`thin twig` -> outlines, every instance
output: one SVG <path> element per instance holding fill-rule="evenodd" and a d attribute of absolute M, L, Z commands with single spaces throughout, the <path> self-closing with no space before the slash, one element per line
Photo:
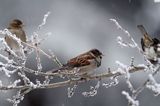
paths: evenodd
<path fill-rule="evenodd" d="M 133 95 L 134 99 L 135 98 L 137 97 L 140 92 L 141 94 L 141 90 L 142 92 L 148 83 L 149 83 L 150 79 L 149 78 L 139 87 L 138 87 Z M 158 67 L 152 74 L 154 77 L 160 70 L 160 66 L 158 66 Z"/>
<path fill-rule="evenodd" d="M 124 74 L 118 72 L 116 73 L 111 73 L 101 74 L 93 76 L 87 77 L 87 79 L 80 79 L 70 80 L 54 83 L 49 84 L 45 85 L 42 85 L 34 88 L 31 90 L 38 89 L 43 89 L 52 88 L 63 87 L 65 86 L 77 84 L 87 82 L 85 81 L 97 80 L 101 79 L 108 78 L 115 76 L 120 76 Z M 1 85 L 0 90 L 9 90 L 20 89 L 24 89 L 31 88 L 31 86 L 27 85 L 19 85 L 21 86 L 9 87 L 2 86 Z M 145 67 L 141 66 L 137 66 L 139 67 L 132 67 L 129 71 L 129 73 L 132 73 L 140 71 L 145 69 Z M 51 75 L 48 73 L 38 72 L 42 74 L 38 74 L 41 75 Z"/>

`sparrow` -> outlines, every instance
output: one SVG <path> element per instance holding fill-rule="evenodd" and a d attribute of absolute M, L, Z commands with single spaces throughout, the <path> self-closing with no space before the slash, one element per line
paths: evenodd
<path fill-rule="evenodd" d="M 101 62 L 103 54 L 97 49 L 92 49 L 88 51 L 73 58 L 69 60 L 67 60 L 69 61 L 60 68 L 52 71 L 47 72 L 50 73 L 58 73 L 56 72 L 70 74 L 75 74 L 79 76 L 88 75 L 89 73 L 90 72 L 97 68 L 101 66 Z"/>
<path fill-rule="evenodd" d="M 150 36 L 145 29 L 143 25 L 137 25 L 137 27 L 141 32 L 143 35 L 143 37 L 141 39 L 141 43 L 142 49 L 147 58 L 152 64 L 156 64 L 158 61 L 159 56 L 160 58 L 160 40 L 156 38 L 151 38 Z"/>
<path fill-rule="evenodd" d="M 13 19 L 15 20 L 12 20 L 9 24 L 8 28 L 7 28 L 11 33 L 17 35 L 15 36 L 21 40 L 21 41 L 26 42 L 26 35 L 24 29 L 23 31 L 23 26 L 24 26 L 22 21 L 18 19 Z M 15 52 L 16 52 L 20 51 L 20 46 L 19 48 L 18 42 L 11 37 L 7 35 L 5 35 L 5 41 L 12 51 L 13 50 Z"/>

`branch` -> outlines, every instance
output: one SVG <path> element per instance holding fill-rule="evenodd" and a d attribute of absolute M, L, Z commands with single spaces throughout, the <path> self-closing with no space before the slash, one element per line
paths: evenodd
<path fill-rule="evenodd" d="M 55 88 L 62 87 L 70 85 L 78 84 L 86 82 L 93 80 L 99 80 L 112 77 L 116 77 L 119 76 L 117 77 L 124 75 L 123 73 L 117 72 L 115 70 L 116 73 L 109 72 L 105 74 L 101 74 L 92 76 L 85 78 L 77 79 L 73 80 L 69 80 L 55 83 L 47 84 L 45 85 L 43 84 L 39 86 L 22 85 L 18 86 L 10 87 L 4 86 L 0 86 L 0 90 L 13 90 L 17 89 L 17 90 L 21 89 L 25 89 L 32 88 L 32 90 L 35 89 L 40 89 Z M 131 67 L 129 70 L 129 74 L 130 73 L 138 72 L 145 69 L 147 67 L 141 66 L 133 66 L 135 67 Z M 42 73 L 37 75 L 41 75 L 45 76 L 44 75 L 48 76 L 49 75 L 53 75 L 49 73 L 38 72 L 40 73 Z"/>

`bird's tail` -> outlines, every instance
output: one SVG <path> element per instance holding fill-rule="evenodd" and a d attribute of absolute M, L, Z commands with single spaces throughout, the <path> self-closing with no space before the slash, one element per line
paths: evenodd
<path fill-rule="evenodd" d="M 143 25 L 137 25 L 137 27 L 141 32 L 143 35 L 145 39 L 147 39 L 151 40 L 151 39 L 149 35 L 145 29 Z"/>

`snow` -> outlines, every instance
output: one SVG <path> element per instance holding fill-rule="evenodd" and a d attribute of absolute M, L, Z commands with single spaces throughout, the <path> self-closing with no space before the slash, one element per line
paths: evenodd
<path fill-rule="evenodd" d="M 134 100 L 129 94 L 128 92 L 124 91 L 122 91 L 122 94 L 126 96 L 126 100 L 127 99 L 129 104 L 131 104 L 128 106 L 139 106 L 139 101 L 138 100 Z"/>
<path fill-rule="evenodd" d="M 150 80 L 149 84 L 146 85 L 147 88 L 151 90 L 155 93 L 155 96 L 158 96 L 160 93 L 160 84 L 157 83 L 154 78 L 152 74 L 149 74 L 149 80 Z"/>

